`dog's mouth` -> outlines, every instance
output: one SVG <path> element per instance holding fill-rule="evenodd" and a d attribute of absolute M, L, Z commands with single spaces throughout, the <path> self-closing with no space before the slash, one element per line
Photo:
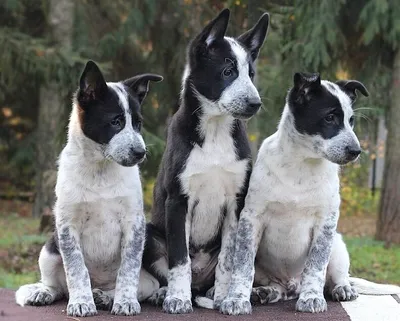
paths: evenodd
<path fill-rule="evenodd" d="M 247 120 L 249 119 L 257 113 L 255 112 L 233 112 L 232 115 L 234 118 L 243 120 Z"/>
<path fill-rule="evenodd" d="M 325 156 L 325 158 L 334 163 L 342 166 L 347 164 L 356 162 L 358 160 L 359 156 L 347 156 L 346 158 L 340 159 L 335 159 L 335 160 L 328 158 L 330 157 Z"/>
<path fill-rule="evenodd" d="M 135 157 L 127 159 L 124 159 L 119 161 L 115 160 L 116 162 L 122 166 L 127 167 L 132 167 L 139 164 L 143 163 L 146 158 L 146 156 L 144 156 L 140 158 L 135 158 Z"/>

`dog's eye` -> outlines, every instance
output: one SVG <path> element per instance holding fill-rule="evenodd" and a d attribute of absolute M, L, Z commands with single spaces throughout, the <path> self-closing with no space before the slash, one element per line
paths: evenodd
<path fill-rule="evenodd" d="M 123 118 L 120 116 L 118 116 L 114 118 L 110 123 L 111 125 L 115 127 L 122 128 L 123 126 Z"/>
<path fill-rule="evenodd" d="M 349 120 L 350 125 L 353 126 L 354 124 L 354 116 L 351 116 Z"/>
<path fill-rule="evenodd" d="M 232 76 L 233 74 L 233 69 L 231 68 L 225 68 L 223 71 L 223 76 L 224 78 L 228 78 Z"/>
<path fill-rule="evenodd" d="M 335 118 L 336 117 L 332 114 L 330 114 L 325 117 L 325 121 L 328 123 L 330 123 L 334 122 Z"/>
<path fill-rule="evenodd" d="M 252 70 L 250 70 L 249 72 L 249 76 L 252 80 L 254 78 L 255 74 L 256 73 Z"/>

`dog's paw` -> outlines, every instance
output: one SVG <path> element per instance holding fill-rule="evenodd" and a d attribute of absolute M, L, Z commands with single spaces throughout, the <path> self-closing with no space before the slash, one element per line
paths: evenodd
<path fill-rule="evenodd" d="M 67 310 L 67 315 L 77 317 L 83 317 L 96 315 L 97 313 L 96 307 L 94 303 L 88 302 L 71 301 L 68 303 Z"/>
<path fill-rule="evenodd" d="M 22 306 L 27 305 L 40 306 L 44 305 L 48 305 L 54 302 L 55 298 L 54 294 L 52 294 L 50 290 L 41 284 L 39 283 L 37 284 L 31 284 L 22 286 L 17 290 L 16 295 L 16 303 Z"/>
<path fill-rule="evenodd" d="M 164 299 L 163 306 L 163 311 L 172 314 L 182 314 L 189 313 L 193 312 L 192 303 L 190 299 L 182 299 L 174 297 L 168 296 Z"/>
<path fill-rule="evenodd" d="M 107 292 L 105 292 L 99 289 L 94 289 L 92 290 L 94 302 L 97 309 L 102 310 L 110 311 L 113 305 L 113 297 L 107 294 Z"/>
<path fill-rule="evenodd" d="M 281 298 L 281 294 L 275 287 L 269 286 L 261 286 L 252 289 L 251 297 L 250 299 L 252 304 L 264 304 L 276 302 Z"/>
<path fill-rule="evenodd" d="M 252 313 L 252 309 L 250 301 L 246 300 L 247 299 L 235 298 L 228 298 L 224 300 L 223 300 L 220 307 L 220 312 L 227 315 L 243 315 L 250 314 Z"/>
<path fill-rule="evenodd" d="M 29 305 L 40 306 L 47 305 L 51 304 L 54 300 L 54 298 L 52 294 L 48 290 L 44 289 L 38 289 L 30 294 L 32 295 L 28 297 L 27 297 L 25 301 L 25 304 Z"/>
<path fill-rule="evenodd" d="M 133 300 L 122 302 L 114 302 L 111 312 L 111 313 L 115 315 L 119 315 L 130 316 L 140 314 L 141 310 L 141 307 L 137 299 L 133 299 Z"/>
<path fill-rule="evenodd" d="M 296 311 L 305 312 L 316 313 L 323 312 L 327 310 L 327 304 L 325 298 L 322 296 L 318 296 L 313 294 L 311 295 L 306 295 L 304 298 L 300 297 L 297 302 L 296 305 Z"/>
<path fill-rule="evenodd" d="M 147 300 L 153 305 L 158 306 L 162 306 L 163 303 L 165 299 L 167 293 L 168 287 L 165 286 L 158 289 L 158 290 L 153 293 L 153 295 Z"/>
<path fill-rule="evenodd" d="M 332 296 L 333 300 L 338 301 L 350 301 L 355 300 L 358 296 L 358 294 L 355 288 L 349 285 L 336 285 L 332 291 Z"/>

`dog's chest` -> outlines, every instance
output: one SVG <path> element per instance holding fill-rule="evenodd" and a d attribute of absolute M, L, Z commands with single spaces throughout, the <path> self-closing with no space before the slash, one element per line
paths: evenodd
<path fill-rule="evenodd" d="M 288 281 L 299 276 L 303 270 L 304 266 L 312 240 L 313 234 L 313 229 L 318 219 L 317 214 L 309 209 L 297 209 L 289 205 L 285 207 L 275 204 L 268 207 L 268 219 L 266 226 L 260 245 L 257 256 L 258 261 L 271 276 L 281 279 L 283 281 Z"/>
<path fill-rule="evenodd" d="M 126 205 L 128 201 L 124 198 L 111 199 L 111 200 L 86 203 L 81 204 L 78 209 L 82 215 L 79 220 L 80 228 L 80 243 L 85 262 L 90 274 L 93 286 L 106 287 L 111 283 L 115 282 L 118 269 L 120 265 L 121 253 L 122 225 L 126 219 L 126 212 L 128 209 Z"/>
<path fill-rule="evenodd" d="M 125 226 L 130 226 L 134 220 L 134 215 L 142 215 L 142 193 L 138 170 L 136 167 L 128 168 L 119 167 L 90 169 L 90 164 L 70 164 L 63 159 L 61 160 L 56 189 L 57 197 L 56 206 L 59 214 L 56 220 L 65 224 L 72 225 L 79 235 L 82 253 L 92 281 L 92 286 L 99 287 L 106 289 L 114 286 L 121 259 L 121 242 Z"/>
<path fill-rule="evenodd" d="M 195 145 L 191 151 L 187 160 L 185 168 L 180 176 L 180 180 L 183 191 L 188 197 L 188 213 L 191 224 L 191 242 L 195 245 L 203 245 L 214 238 L 219 231 L 223 218 L 227 211 L 236 206 L 236 194 L 239 193 L 244 181 L 249 160 L 237 160 L 236 152 L 233 139 L 228 130 L 215 131 L 212 136 L 206 136 L 202 146 Z"/>

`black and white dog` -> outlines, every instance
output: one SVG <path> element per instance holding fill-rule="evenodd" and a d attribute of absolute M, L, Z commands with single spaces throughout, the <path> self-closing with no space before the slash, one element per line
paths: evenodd
<path fill-rule="evenodd" d="M 169 313 L 186 313 L 192 311 L 191 290 L 203 292 L 215 284 L 214 302 L 217 306 L 226 295 L 231 271 L 231 262 L 238 216 L 243 206 L 251 170 L 251 155 L 244 122 L 256 113 L 261 105 L 259 94 L 253 83 L 255 68 L 254 64 L 266 36 L 269 20 L 268 14 L 264 14 L 253 28 L 237 38 L 225 37 L 230 12 L 226 8 L 193 39 L 188 48 L 186 68 L 184 72 L 180 106 L 168 127 L 167 144 L 154 190 L 154 208 L 151 222 L 148 226 L 148 236 L 142 265 L 158 279 L 163 286 L 152 298 L 157 303 L 163 302 L 163 310 Z"/>
<path fill-rule="evenodd" d="M 67 314 L 73 316 L 88 316 L 96 314 L 96 307 L 111 309 L 113 314 L 124 315 L 134 315 L 140 312 L 138 300 L 147 298 L 158 286 L 157 280 L 142 276 L 147 282 L 141 283 L 138 294 L 139 279 L 145 236 L 145 219 L 143 209 L 142 188 L 137 165 L 145 159 L 146 147 L 140 133 L 142 120 L 140 107 L 148 91 L 149 81 L 162 81 L 162 76 L 151 74 L 143 74 L 121 82 L 106 83 L 100 70 L 94 62 L 88 61 L 80 80 L 80 86 L 73 101 L 73 107 L 69 123 L 68 142 L 60 155 L 56 191 L 57 200 L 54 209 L 56 228 L 54 235 L 41 250 L 39 261 L 42 282 L 22 286 L 16 293 L 16 302 L 21 305 L 47 305 L 63 297 L 69 297 Z"/>
<path fill-rule="evenodd" d="M 232 277 L 227 298 L 221 304 L 221 312 L 227 314 L 251 314 L 250 298 L 266 303 L 297 298 L 296 311 L 321 312 L 327 309 L 323 288 L 337 301 L 353 300 L 358 296 L 357 292 L 368 294 L 390 294 L 400 292 L 399 286 L 380 285 L 360 279 L 349 278 L 349 256 L 342 238 L 336 231 L 339 214 L 340 197 L 339 192 L 339 166 L 357 159 L 362 150 L 353 129 L 354 121 L 352 106 L 356 98 L 356 90 L 368 97 L 368 92 L 363 84 L 354 80 L 332 82 L 321 80 L 319 74 L 307 74 L 295 73 L 294 86 L 288 93 L 283 114 L 276 133 L 263 141 L 252 173 L 244 208 L 241 214 L 238 229 Z"/>

